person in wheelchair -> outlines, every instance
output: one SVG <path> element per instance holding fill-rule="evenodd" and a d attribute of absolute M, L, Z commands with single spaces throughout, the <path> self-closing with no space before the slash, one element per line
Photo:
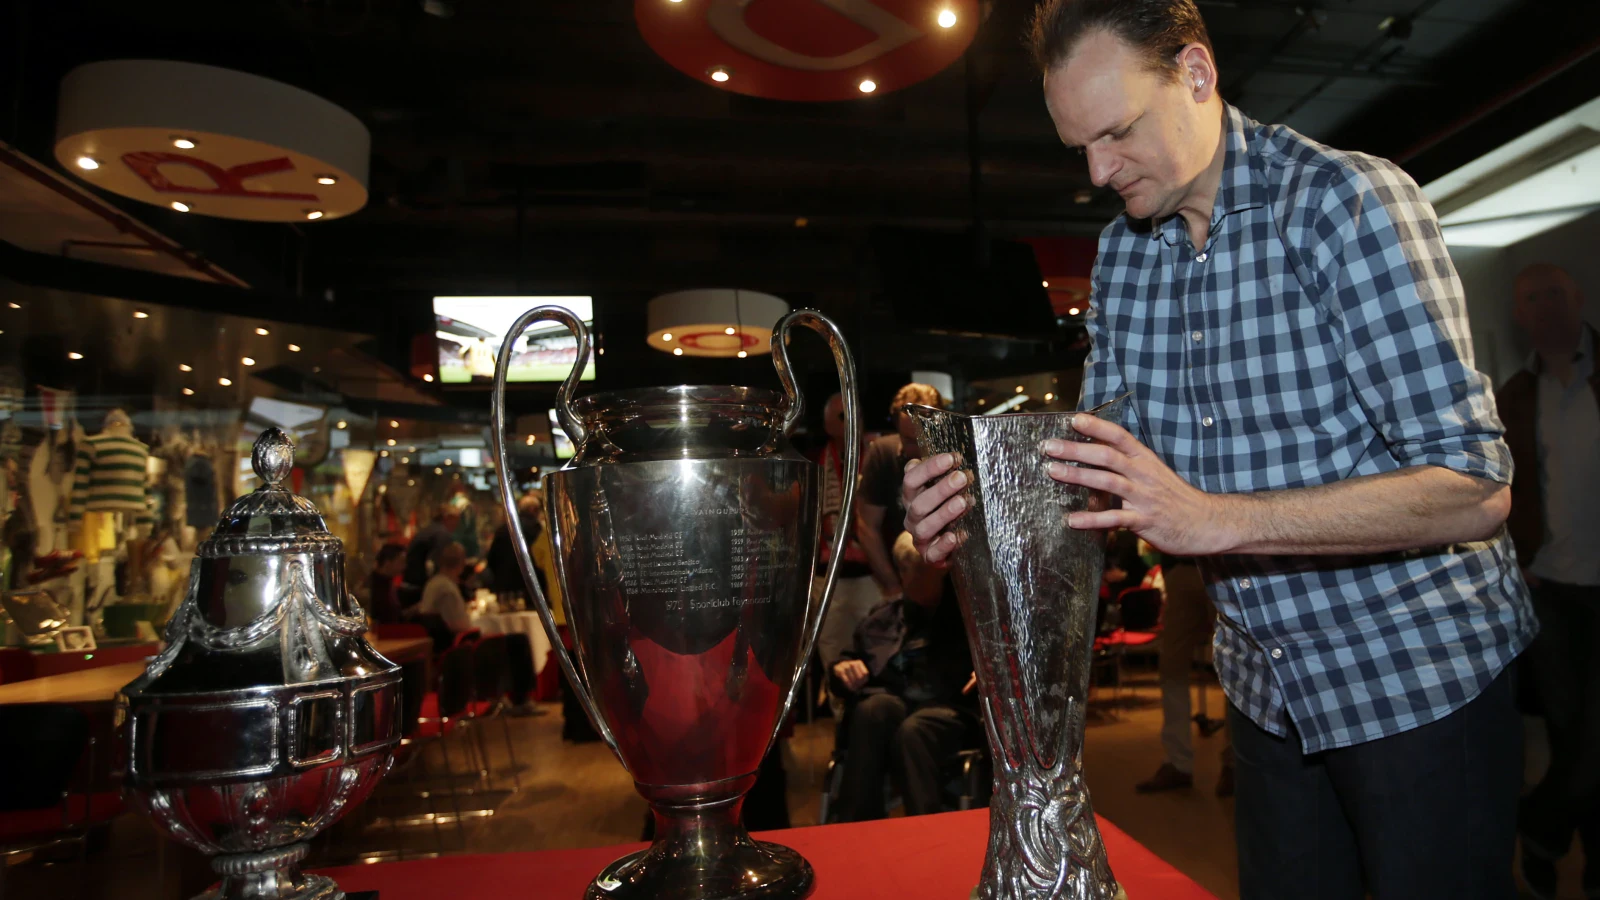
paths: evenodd
<path fill-rule="evenodd" d="M 845 752 L 835 821 L 862 821 L 886 817 L 885 778 L 890 777 L 903 800 L 906 816 L 941 812 L 947 762 L 982 739 L 969 645 L 953 586 L 945 568 L 924 563 L 907 533 L 902 533 L 892 549 L 901 578 L 904 596 L 876 605 L 855 630 L 853 643 L 830 668 L 830 687 L 846 702 L 837 742 Z"/>

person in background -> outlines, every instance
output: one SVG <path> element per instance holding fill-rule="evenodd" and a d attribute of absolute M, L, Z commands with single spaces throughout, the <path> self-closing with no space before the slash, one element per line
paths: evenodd
<path fill-rule="evenodd" d="M 446 503 L 437 507 L 433 521 L 416 533 L 407 548 L 399 596 L 403 608 L 410 608 L 421 601 L 424 587 L 437 567 L 437 555 L 453 540 L 452 536 L 459 522 L 459 514 L 450 504 Z"/>
<path fill-rule="evenodd" d="M 1085 531 L 1127 527 L 1164 552 L 1198 558 L 1219 616 L 1214 659 L 1228 699 L 1237 788 L 1235 820 L 1242 899 L 1498 900 L 1516 895 L 1513 865 L 1523 740 L 1510 667 L 1539 630 L 1505 527 L 1513 468 L 1488 380 L 1475 368 L 1465 296 L 1433 209 L 1416 183 L 1394 163 L 1316 143 L 1286 127 L 1255 122 L 1222 99 L 1211 40 L 1195 0 L 1045 0 L 1035 15 L 1032 41 L 1048 112 L 1065 146 L 1082 149 L 1092 181 L 1117 193 L 1127 208 L 1102 233 L 1095 267 L 1081 410 L 1131 392 L 1125 425 L 1079 414 L 1072 425 L 1088 442 L 1046 439 L 1039 461 L 1056 481 L 1107 491 L 1122 501 L 1111 509 L 1070 513 L 1067 526 Z M 967 476 L 943 453 L 906 471 L 907 526 L 930 561 L 942 561 L 958 543 Z"/>
<path fill-rule="evenodd" d="M 515 550 L 510 524 L 502 523 L 495 532 L 485 559 L 490 590 L 498 597 L 512 596 L 518 599 L 528 608 L 532 608 Z M 529 542 L 530 548 L 537 543 L 544 530 L 543 499 L 536 493 L 527 493 L 518 503 L 518 515 L 524 538 Z M 547 576 L 543 571 L 536 571 L 539 586 L 549 595 Z"/>
<path fill-rule="evenodd" d="M 373 622 L 380 625 L 401 622 L 402 610 L 398 595 L 398 579 L 404 567 L 405 557 L 405 546 L 386 542 L 380 549 L 375 558 L 374 568 L 369 577 L 369 596 L 367 611 Z"/>
<path fill-rule="evenodd" d="M 1159 642 L 1159 678 L 1162 703 L 1161 740 L 1166 758 L 1152 777 L 1135 785 L 1138 793 L 1152 793 L 1191 787 L 1193 783 L 1194 759 L 1191 688 L 1192 670 L 1197 651 L 1213 639 L 1216 614 L 1196 561 L 1192 558 L 1159 554 L 1165 598 Z M 1224 725 L 1225 742 L 1222 751 L 1222 768 L 1214 791 L 1218 797 L 1229 797 L 1234 793 L 1233 751 Z"/>
<path fill-rule="evenodd" d="M 1573 277 L 1561 267 L 1541 263 L 1522 270 L 1514 284 L 1514 317 L 1534 346 L 1525 366 L 1508 380 L 1496 396 L 1516 470 L 1508 525 L 1543 628 L 1527 655 L 1525 671 L 1535 700 L 1544 715 L 1550 742 L 1550 766 L 1543 780 L 1523 799 L 1519 816 L 1523 877 L 1530 891 L 1541 900 L 1556 897 L 1556 862 L 1567 854 L 1575 833 L 1582 841 L 1585 859 L 1583 896 L 1600 897 L 1600 798 L 1600 450 L 1600 368 L 1596 368 L 1597 331 L 1582 318 L 1584 299 Z"/>
<path fill-rule="evenodd" d="M 472 629 L 472 620 L 460 587 L 460 580 L 467 563 L 466 551 L 459 543 L 451 541 L 443 548 L 437 557 L 437 571 L 426 583 L 421 600 L 414 609 L 414 617 L 426 622 L 429 617 L 437 617 L 443 626 L 443 630 L 434 629 L 435 646 L 441 649 L 449 646 L 455 635 Z"/>
<path fill-rule="evenodd" d="M 828 440 L 817 460 L 821 469 L 822 521 L 819 552 L 813 587 L 818 594 L 823 590 L 832 547 L 838 529 L 842 524 L 850 533 L 839 569 L 831 602 L 817 641 L 817 653 L 825 669 L 830 668 L 851 645 L 855 628 L 880 599 L 880 593 L 853 523 L 840 521 L 846 478 L 857 479 L 858 474 L 844 472 L 846 425 L 842 395 L 835 393 L 824 406 L 823 421 Z M 835 697 L 831 699 L 835 718 L 843 714 L 843 701 Z"/>
<path fill-rule="evenodd" d="M 858 626 L 853 647 L 831 669 L 836 693 L 851 698 L 844 730 L 847 751 L 839 807 L 841 822 L 884 818 L 884 777 L 891 777 L 903 800 L 906 816 L 940 812 L 944 763 L 975 737 L 979 724 L 970 650 L 958 600 L 946 567 L 922 561 L 909 534 L 902 533 L 892 547 L 904 595 L 878 605 Z"/>
<path fill-rule="evenodd" d="M 916 442 L 915 421 L 903 410 L 907 405 L 917 404 L 936 407 L 942 406 L 938 390 L 927 384 L 909 383 L 897 392 L 890 406 L 890 414 L 897 432 L 872 441 L 865 455 L 857 505 L 857 537 L 878 587 L 881 601 L 894 600 L 903 594 L 900 579 L 890 552 L 902 529 L 905 510 L 901 498 L 900 485 L 906 465 L 920 455 Z M 831 668 L 835 661 L 824 658 L 824 663 Z"/>

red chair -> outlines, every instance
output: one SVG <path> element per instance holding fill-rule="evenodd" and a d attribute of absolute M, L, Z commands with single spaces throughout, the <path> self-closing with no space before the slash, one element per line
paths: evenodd
<path fill-rule="evenodd" d="M 1093 649 L 1096 655 L 1110 660 L 1114 665 L 1117 693 L 1114 702 L 1119 702 L 1125 679 L 1124 663 L 1129 650 L 1144 650 L 1153 646 L 1159 636 L 1163 599 L 1158 589 L 1149 587 L 1126 588 L 1119 594 L 1116 607 L 1117 627 L 1095 639 Z"/>
<path fill-rule="evenodd" d="M 425 638 L 431 637 L 429 632 L 423 625 L 411 623 L 391 623 L 389 624 L 376 624 L 370 631 L 376 639 L 394 640 Z"/>
<path fill-rule="evenodd" d="M 107 780 L 97 767 L 96 743 L 85 712 L 67 704 L 0 704 L 0 770 L 13 776 L 0 780 L 0 896 L 5 895 L 6 858 L 76 844 L 80 876 L 86 875 L 87 835 L 91 829 L 109 822 L 124 809 L 120 791 L 98 789 Z"/>

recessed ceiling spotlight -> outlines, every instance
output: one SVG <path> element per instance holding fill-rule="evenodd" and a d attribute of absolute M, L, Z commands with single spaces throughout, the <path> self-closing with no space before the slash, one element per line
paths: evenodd
<path fill-rule="evenodd" d="M 957 19 L 956 15 L 952 10 L 946 9 L 940 12 L 937 17 L 937 23 L 940 27 L 948 29 L 956 25 Z"/>
<path fill-rule="evenodd" d="M 1044 280 L 1041 285 L 1045 288 L 1049 288 L 1050 284 L 1048 280 Z"/>
<path fill-rule="evenodd" d="M 1080 314 L 1081 310 L 1077 307 L 1072 307 L 1068 309 L 1069 316 L 1076 316 Z"/>
<path fill-rule="evenodd" d="M 859 83 L 859 90 L 863 93 L 871 93 L 875 91 L 877 87 L 876 82 L 870 79 L 865 79 Z"/>
<path fill-rule="evenodd" d="M 398 428 L 399 424 L 397 420 L 390 420 L 389 424 L 391 428 Z"/>
<path fill-rule="evenodd" d="M 439 475 L 443 475 L 443 469 L 440 467 L 436 467 L 434 470 L 434 474 Z"/>
<path fill-rule="evenodd" d="M 434 380 L 432 374 L 426 373 L 422 376 L 424 381 L 430 383 Z"/>
<path fill-rule="evenodd" d="M 1016 393 L 1021 394 L 1024 390 L 1024 386 L 1018 384 L 1015 389 Z"/>
<path fill-rule="evenodd" d="M 68 352 L 67 356 L 71 360 L 81 360 L 84 358 L 82 354 L 73 350 L 72 352 Z"/>
<path fill-rule="evenodd" d="M 388 458 L 390 454 L 388 450 L 382 450 L 379 454 L 381 458 Z"/>
<path fill-rule="evenodd" d="M 92 157 L 84 156 L 79 156 L 76 161 L 76 165 L 81 169 L 88 171 L 92 171 L 101 168 L 100 163 Z"/>
<path fill-rule="evenodd" d="M 8 308 L 13 309 L 22 309 L 21 304 L 13 301 L 7 303 Z"/>
<path fill-rule="evenodd" d="M 309 220 L 316 220 L 322 218 L 325 213 L 321 210 L 306 210 L 305 217 Z"/>
<path fill-rule="evenodd" d="M 189 205 L 180 201 L 172 201 L 170 207 L 174 210 L 180 212 L 188 212 L 192 209 Z"/>
<path fill-rule="evenodd" d="M 726 335 L 732 336 L 732 335 L 736 334 L 736 329 L 733 327 L 726 327 L 724 331 Z"/>
<path fill-rule="evenodd" d="M 192 366 L 185 364 L 179 364 L 178 368 L 182 372 L 188 373 L 193 371 Z"/>
<path fill-rule="evenodd" d="M 233 385 L 232 380 L 226 377 L 222 377 L 218 379 L 218 384 L 225 387 Z"/>
<path fill-rule="evenodd" d="M 681 347 L 677 348 L 674 348 L 673 353 L 675 356 L 679 356 L 683 355 L 683 351 Z"/>
<path fill-rule="evenodd" d="M 731 76 L 730 72 L 726 68 L 718 67 L 710 70 L 709 74 L 712 80 L 720 83 L 724 83 L 730 80 Z"/>
<path fill-rule="evenodd" d="M 747 351 L 741 350 L 737 352 L 737 357 L 741 359 L 747 358 L 748 354 Z"/>
<path fill-rule="evenodd" d="M 246 366 L 253 366 L 256 364 L 256 360 L 251 357 L 243 357 L 241 360 L 242 364 Z"/>
<path fill-rule="evenodd" d="M 330 186 L 336 184 L 338 179 L 333 175 L 318 175 L 315 182 L 321 185 Z"/>
<path fill-rule="evenodd" d="M 197 146 L 197 142 L 193 138 L 185 137 L 173 137 L 172 142 L 173 146 L 179 149 L 188 150 L 193 149 Z"/>
<path fill-rule="evenodd" d="M 196 392 L 191 388 L 186 387 L 182 389 L 183 395 L 188 396 L 192 396 Z"/>
<path fill-rule="evenodd" d="M 336 427 L 339 429 L 346 429 L 348 426 L 348 422 L 344 420 L 337 421 Z"/>
<path fill-rule="evenodd" d="M 149 318 L 149 314 L 147 311 L 140 309 L 136 309 L 132 314 L 135 319 L 144 319 Z"/>
<path fill-rule="evenodd" d="M 662 342 L 671 342 L 673 339 L 673 335 L 669 332 L 664 332 L 661 336 Z"/>
<path fill-rule="evenodd" d="M 301 352 L 301 347 L 297 344 L 291 343 L 286 346 L 290 352 Z"/>
<path fill-rule="evenodd" d="M 396 445 L 397 441 L 391 438 L 387 440 L 387 445 L 392 447 Z"/>
<path fill-rule="evenodd" d="M 270 330 L 265 327 L 259 327 L 259 326 L 255 329 L 255 333 L 260 336 L 267 336 L 270 334 Z"/>

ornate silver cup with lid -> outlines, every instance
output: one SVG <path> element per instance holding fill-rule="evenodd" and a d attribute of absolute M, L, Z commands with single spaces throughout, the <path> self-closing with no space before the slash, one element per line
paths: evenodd
<path fill-rule="evenodd" d="M 1070 426 L 1073 413 L 1013 414 L 975 417 L 921 406 L 907 407 L 919 427 L 918 444 L 927 455 L 953 454 L 968 477 L 967 512 L 951 526 L 962 540 L 949 559 L 972 650 L 994 771 L 988 851 L 976 897 L 985 900 L 1107 900 L 1119 896 L 1094 816 L 1081 768 L 1091 656 L 1105 548 L 1104 532 L 1073 530 L 1066 522 L 1070 512 L 1108 508 L 1108 494 L 1056 482 L 1047 475 L 1039 446 L 1046 439 L 1087 441 Z M 1125 401 L 1120 398 L 1088 413 L 1120 421 Z"/>
<path fill-rule="evenodd" d="M 272 427 L 257 439 L 251 461 L 262 486 L 230 506 L 192 564 L 188 594 L 166 631 L 167 648 L 119 696 L 119 719 L 124 725 L 128 793 L 169 836 L 212 856 L 222 884 L 204 895 L 209 900 L 331 900 L 344 896 L 331 879 L 300 872 L 309 840 L 363 800 L 389 768 L 399 737 L 400 668 L 376 652 L 363 637 L 366 627 L 361 608 L 344 587 L 344 550 L 311 502 L 282 487 L 293 463 L 293 444 L 284 432 Z"/>
<path fill-rule="evenodd" d="M 591 346 L 584 324 L 562 308 L 542 307 L 524 313 L 510 329 L 495 372 L 493 439 L 501 473 L 510 472 L 505 443 L 505 389 L 511 346 L 533 321 L 559 320 L 578 337 L 578 361 L 558 394 L 557 416 L 577 447 L 573 460 L 546 480 L 558 572 L 576 652 L 566 653 L 525 547 L 509 478 L 500 481 L 520 565 L 565 673 L 597 728 L 636 782 L 656 817 L 655 844 L 606 867 L 586 891 L 589 898 L 648 898 L 652 900 L 803 897 L 813 885 L 810 865 L 792 849 L 751 839 L 739 822 L 743 799 L 794 700 L 833 586 L 848 529 L 838 528 L 823 591 L 812 600 L 820 518 L 818 467 L 789 446 L 787 436 L 802 415 L 802 400 L 790 369 L 786 341 L 797 325 L 813 329 L 827 339 L 839 372 L 848 430 L 844 471 L 856 471 L 860 433 L 853 360 L 836 326 L 816 311 L 796 310 L 776 323 L 771 345 L 784 393 L 729 386 L 677 386 L 572 398 Z M 841 518 L 848 521 L 854 500 L 854 478 L 846 478 Z"/>

